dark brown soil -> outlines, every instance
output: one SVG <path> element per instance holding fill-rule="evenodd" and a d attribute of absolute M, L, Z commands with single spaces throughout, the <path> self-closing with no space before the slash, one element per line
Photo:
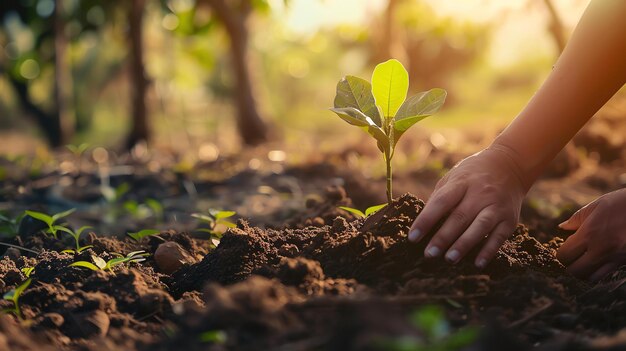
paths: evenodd
<path fill-rule="evenodd" d="M 424 204 L 410 193 L 396 199 L 393 204 L 366 219 L 358 219 L 336 210 L 337 204 L 352 204 L 341 188 L 327 190 L 325 197 L 310 202 L 306 211 L 282 229 L 259 229 L 240 219 L 238 227 L 227 231 L 217 249 L 209 251 L 207 241 L 190 238 L 186 233 L 166 232 L 138 243 L 89 235 L 84 242 L 95 246 L 76 257 L 56 252 L 60 243 L 37 233 L 17 239 L 16 243 L 42 252 L 37 255 L 5 255 L 0 261 L 0 291 L 6 292 L 26 279 L 21 269 L 33 266 L 32 283 L 19 300 L 26 320 L 20 322 L 12 316 L 0 316 L 0 349 L 7 350 L 244 350 L 365 350 L 390 349 L 389 342 L 410 338 L 425 338 L 423 331 L 411 322 L 411 314 L 429 305 L 440 305 L 452 329 L 475 325 L 479 331 L 467 350 L 626 350 L 626 272 L 624 268 L 597 284 L 590 284 L 569 276 L 553 255 L 559 240 L 541 244 L 521 225 L 487 268 L 479 272 L 471 263 L 472 259 L 454 266 L 439 260 L 426 260 L 422 254 L 424 247 L 406 241 L 407 230 Z M 91 255 L 112 259 L 112 253 L 145 250 L 152 254 L 164 241 L 174 241 L 198 263 L 186 263 L 171 275 L 161 273 L 152 256 L 146 262 L 117 266 L 112 273 L 67 266 L 77 260 L 90 260 Z"/>

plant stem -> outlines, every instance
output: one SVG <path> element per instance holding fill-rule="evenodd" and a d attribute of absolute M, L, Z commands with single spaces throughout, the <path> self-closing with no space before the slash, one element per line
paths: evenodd
<path fill-rule="evenodd" d="M 385 155 L 386 166 L 386 170 L 387 198 L 389 204 L 391 204 L 392 200 L 392 175 L 391 156 L 389 155 Z"/>

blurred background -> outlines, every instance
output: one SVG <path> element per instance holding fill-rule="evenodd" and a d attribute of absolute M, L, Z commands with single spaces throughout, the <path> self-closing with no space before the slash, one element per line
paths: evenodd
<path fill-rule="evenodd" d="M 409 191 L 426 200 L 438 179 L 458 161 L 485 146 L 519 112 L 546 78 L 589 0 L 180 0 L 1 0 L 0 5 L 0 212 L 14 214 L 25 209 L 40 209 L 51 213 L 75 207 L 85 224 L 98 225 L 102 221 L 113 232 L 189 222 L 193 210 L 232 209 L 255 224 L 284 225 L 287 219 L 320 218 L 332 222 L 337 207 L 329 207 L 326 218 L 310 196 L 327 196 L 332 204 L 363 208 L 385 202 L 385 164 L 370 136 L 351 127 L 327 109 L 332 107 L 337 81 L 347 74 L 369 79 L 375 65 L 392 57 L 400 60 L 410 73 L 410 94 L 436 87 L 447 89 L 448 99 L 441 111 L 410 130 L 400 143 L 393 160 L 395 196 Z M 626 186 L 625 133 L 626 97 L 620 92 L 556 159 L 530 193 L 522 211 L 522 220 L 548 232 L 553 222 L 607 191 Z M 335 188 L 323 195 L 327 186 L 343 187 L 351 200 Z M 312 206 L 310 214 L 299 217 L 305 203 Z"/>
<path fill-rule="evenodd" d="M 4 154 L 31 152 L 38 147 L 86 143 L 119 149 L 130 148 L 143 141 L 182 152 L 214 148 L 235 153 L 242 145 L 257 145 L 271 139 L 324 149 L 335 149 L 350 129 L 328 111 L 334 97 L 336 81 L 347 74 L 369 78 L 374 65 L 391 57 L 401 60 L 410 72 L 412 92 L 439 86 L 449 91 L 449 100 L 441 113 L 421 125 L 443 134 L 447 130 L 498 130 L 520 110 L 546 76 L 588 1 L 582 0 L 457 1 L 451 0 L 30 0 L 3 0 L 0 6 L 0 138 L 0 152 Z"/>

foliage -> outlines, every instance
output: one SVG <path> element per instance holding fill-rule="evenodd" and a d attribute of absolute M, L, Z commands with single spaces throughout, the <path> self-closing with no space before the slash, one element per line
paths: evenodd
<path fill-rule="evenodd" d="M 9 308 L 3 310 L 3 312 L 8 313 L 13 313 L 17 318 L 24 319 L 19 305 L 19 299 L 22 294 L 28 287 L 31 283 L 32 280 L 29 278 L 21 284 L 14 289 L 9 291 L 3 295 L 3 299 L 13 302 L 13 307 Z"/>
<path fill-rule="evenodd" d="M 145 257 L 149 255 L 142 250 L 130 252 L 125 256 L 119 254 L 115 254 L 119 256 L 108 261 L 107 261 L 97 256 L 92 256 L 93 263 L 86 261 L 78 261 L 71 264 L 68 266 L 81 267 L 86 268 L 94 271 L 103 270 L 108 270 L 112 272 L 112 268 L 120 264 L 132 262 L 140 262 L 145 261 Z"/>
<path fill-rule="evenodd" d="M 76 158 L 80 158 L 89 147 L 90 145 L 87 143 L 81 143 L 83 144 L 75 145 L 71 145 L 73 144 L 66 145 L 66 147 Z"/>
<path fill-rule="evenodd" d="M 62 252 L 78 254 L 87 249 L 93 247 L 92 245 L 88 245 L 81 247 L 79 243 L 79 239 L 83 231 L 87 229 L 93 228 L 89 226 L 84 226 L 75 231 L 74 231 L 69 228 L 62 226 L 53 226 L 58 230 L 56 231 L 61 231 L 66 233 L 73 237 L 76 245 L 76 249 L 71 249 L 63 250 Z"/>
<path fill-rule="evenodd" d="M 369 207 L 364 212 L 355 208 L 353 208 L 345 206 L 339 206 L 340 209 L 347 211 L 359 217 L 364 218 L 380 210 L 386 206 L 388 205 L 386 204 L 379 204 L 381 205 L 377 205 Z"/>
<path fill-rule="evenodd" d="M 447 93 L 444 89 L 435 88 L 418 94 L 406 99 L 409 83 L 408 73 L 401 63 L 394 58 L 376 66 L 371 79 L 371 84 L 365 80 L 354 76 L 346 76 L 339 81 L 332 111 L 345 121 L 361 128 L 368 132 L 377 142 L 377 146 L 383 154 L 387 167 L 387 197 L 389 204 L 392 199 L 392 174 L 391 161 L 394 155 L 396 145 L 403 134 L 416 123 L 438 111 L 445 101 Z"/>
<path fill-rule="evenodd" d="M 475 341 L 478 334 L 478 329 L 469 327 L 460 329 L 456 331 L 452 331 L 448 322 L 442 309 L 436 306 L 424 306 L 411 315 L 411 322 L 421 333 L 421 338 L 411 337 L 405 337 L 397 339 L 383 341 L 380 346 L 385 350 L 410 351 L 451 351 L 463 349 Z"/>
<path fill-rule="evenodd" d="M 226 219 L 235 215 L 237 213 L 234 211 L 218 210 L 209 209 L 208 214 L 195 213 L 191 216 L 207 224 L 210 228 L 201 228 L 196 231 L 208 233 L 210 235 L 213 246 L 217 246 L 223 233 L 216 228 L 220 225 L 230 228 L 236 227 L 235 223 L 234 223 Z"/>
<path fill-rule="evenodd" d="M 136 241 L 139 241 L 145 237 L 156 235 L 160 233 L 160 231 L 155 229 L 144 229 L 137 232 L 131 232 L 127 233 L 127 235 Z"/>
<path fill-rule="evenodd" d="M 48 229 L 46 232 L 50 234 L 55 238 L 58 239 L 58 231 L 60 226 L 55 225 L 59 219 L 63 218 L 73 213 L 76 209 L 71 209 L 51 216 L 44 213 L 29 210 L 25 211 L 26 214 L 33 218 L 41 221 L 48 225 Z"/>
<path fill-rule="evenodd" d="M 11 218 L 4 215 L 0 214 L 0 237 L 7 238 L 12 238 L 18 235 L 19 231 L 19 226 L 22 219 L 25 215 L 25 213 L 23 213 L 14 218 Z"/>

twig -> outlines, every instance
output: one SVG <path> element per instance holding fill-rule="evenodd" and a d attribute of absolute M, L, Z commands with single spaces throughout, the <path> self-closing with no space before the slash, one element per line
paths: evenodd
<path fill-rule="evenodd" d="M 16 245 L 0 242 L 0 245 L 6 246 L 18 249 L 25 251 L 27 251 L 38 255 L 40 252 L 30 249 L 26 248 Z"/>

